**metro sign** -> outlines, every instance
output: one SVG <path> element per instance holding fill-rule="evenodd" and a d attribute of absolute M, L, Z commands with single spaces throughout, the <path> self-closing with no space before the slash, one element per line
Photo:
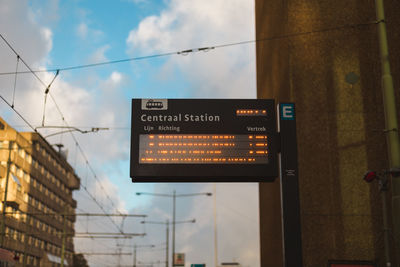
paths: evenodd
<path fill-rule="evenodd" d="M 257 182 L 272 181 L 278 176 L 276 130 L 276 120 L 274 104 L 274 100 L 226 99 L 132 99 L 131 161 L 131 177 L 133 182 L 207 182 L 220 181 Z"/>

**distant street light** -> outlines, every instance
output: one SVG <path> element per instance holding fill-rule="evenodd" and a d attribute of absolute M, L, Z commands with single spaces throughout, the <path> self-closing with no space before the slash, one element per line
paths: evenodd
<path fill-rule="evenodd" d="M 133 245 L 135 246 L 131 246 L 121 245 L 117 244 L 117 247 L 124 247 L 131 248 L 135 249 L 133 251 L 133 267 L 136 267 L 137 266 L 136 261 L 136 254 L 137 248 L 153 248 L 156 246 L 154 245 L 139 245 L 139 246 L 135 244 Z"/>
<path fill-rule="evenodd" d="M 136 267 L 136 256 L 137 248 L 143 248 L 148 247 L 153 248 L 156 246 L 154 245 L 143 245 L 137 246 L 135 243 L 134 245 L 134 265 L 132 266 Z"/>
<path fill-rule="evenodd" d="M 166 259 L 165 264 L 166 262 L 166 267 L 168 267 L 169 263 L 168 259 L 169 253 L 169 220 L 166 220 L 166 222 L 147 221 L 141 221 L 142 224 L 161 224 L 166 225 Z M 194 223 L 197 221 L 194 219 L 186 221 L 181 221 L 175 222 L 175 224 L 188 223 Z"/>
<path fill-rule="evenodd" d="M 164 197 L 168 197 L 172 198 L 173 202 L 172 226 L 172 267 L 176 266 L 175 265 L 174 259 L 175 249 L 175 230 L 176 218 L 175 220 L 176 214 L 176 198 L 179 197 L 183 197 L 202 196 L 200 195 L 208 196 L 212 196 L 212 193 L 208 192 L 201 193 L 183 194 L 176 194 L 176 192 L 174 189 L 173 194 L 164 194 L 152 193 L 140 192 L 136 192 L 136 195 L 140 196 L 143 195 L 148 195 Z M 196 220 L 192 221 L 195 222 L 195 221 Z"/>

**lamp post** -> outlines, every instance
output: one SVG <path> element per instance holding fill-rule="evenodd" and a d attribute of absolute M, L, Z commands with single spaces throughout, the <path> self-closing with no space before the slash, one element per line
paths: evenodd
<path fill-rule="evenodd" d="M 168 267 L 169 261 L 168 262 L 169 248 L 169 220 L 165 221 L 167 222 L 162 222 L 146 221 L 141 221 L 142 224 L 165 224 L 166 226 L 166 267 Z"/>
<path fill-rule="evenodd" d="M 384 10 L 384 0 L 375 0 L 376 13 L 378 28 L 379 51 L 380 55 L 382 76 L 382 81 L 383 103 L 385 115 L 385 129 L 389 162 L 389 168 L 400 168 L 400 142 L 395 93 L 391 72 L 389 58 L 389 53 Z M 400 178 L 392 175 L 391 188 L 392 186 L 392 205 L 393 231 L 395 244 L 394 249 L 397 260 L 397 266 L 400 266 L 400 204 Z"/>
<path fill-rule="evenodd" d="M 8 187 L 10 173 L 11 163 L 11 155 L 12 145 L 12 141 L 9 141 L 9 149 L 8 147 L 9 152 L 7 164 L 7 169 L 5 185 L 4 194 L 4 199 L 2 209 L 2 215 L 1 230 L 0 243 L 0 247 L 3 247 L 3 244 L 5 236 L 5 221 L 6 217 L 5 217 L 7 205 L 7 201 Z"/>
<path fill-rule="evenodd" d="M 134 245 L 133 261 L 133 267 L 134 267 L 138 266 L 136 264 L 136 256 L 137 248 L 144 248 L 148 247 L 153 248 L 156 246 L 154 245 L 143 245 L 137 246 L 135 243 Z"/>
<path fill-rule="evenodd" d="M 174 189 L 173 194 L 162 194 L 154 193 L 136 192 L 136 195 L 140 196 L 141 195 L 148 195 L 172 198 L 173 202 L 172 226 L 172 267 L 176 266 L 175 265 L 174 259 L 175 249 L 175 238 L 176 210 L 176 198 L 180 197 L 184 197 L 201 196 L 201 195 L 208 196 L 212 196 L 212 193 L 208 192 L 201 193 L 181 194 L 176 194 L 176 192 Z"/>
<path fill-rule="evenodd" d="M 142 224 L 165 224 L 166 226 L 166 259 L 165 264 L 166 262 L 166 267 L 168 267 L 169 263 L 168 259 L 169 253 L 169 220 L 168 220 L 165 222 L 147 221 L 141 221 Z M 188 223 L 194 223 L 197 221 L 194 219 L 190 220 L 184 221 L 175 221 L 175 224 Z"/>

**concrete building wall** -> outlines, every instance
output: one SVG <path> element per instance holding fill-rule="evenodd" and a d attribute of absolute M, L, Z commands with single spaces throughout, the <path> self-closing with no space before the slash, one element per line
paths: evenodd
<path fill-rule="evenodd" d="M 367 184 L 361 179 L 367 170 L 381 170 L 388 167 L 386 144 L 384 132 L 384 121 L 377 34 L 375 20 L 375 6 L 373 0 L 256 0 L 257 72 L 258 98 L 273 98 L 279 101 L 292 101 L 296 103 L 301 215 L 304 266 L 309 267 L 327 266 L 328 260 L 373 260 L 383 266 L 383 233 L 381 200 L 377 185 Z M 260 184 L 260 204 L 261 266 L 283 266 L 280 215 L 280 204 L 279 181 L 272 184 Z M 400 2 L 396 0 L 385 0 L 392 71 L 398 100 L 400 81 L 400 51 L 396 48 L 400 42 Z M 351 80 L 352 76 L 360 78 Z"/>
<path fill-rule="evenodd" d="M 72 190 L 79 189 L 80 181 L 73 169 L 59 153 L 37 133 L 19 133 L 7 124 L 4 120 L 0 118 L 0 194 L 1 202 L 4 202 L 5 189 L 7 188 L 7 204 L 4 228 L 0 228 L 0 235 L 2 235 L 2 247 L 15 253 L 20 259 L 16 266 L 23 266 L 24 256 L 26 255 L 26 266 L 57 266 L 53 260 L 60 261 L 63 241 L 64 221 L 62 214 L 73 214 L 73 216 L 66 216 L 65 225 L 66 238 L 65 243 L 65 260 L 72 265 L 72 257 L 74 250 L 73 242 L 76 202 L 72 197 Z M 0 204 L 0 220 L 3 221 L 2 213 L 4 205 Z M 11 143 L 11 150 L 8 148 Z M 8 185 L 6 182 L 8 175 Z"/>

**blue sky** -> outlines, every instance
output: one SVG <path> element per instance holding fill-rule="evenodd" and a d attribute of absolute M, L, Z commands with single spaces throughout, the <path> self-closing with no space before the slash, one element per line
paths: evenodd
<path fill-rule="evenodd" d="M 69 71 L 62 71 L 49 90 L 69 125 L 85 129 L 92 127 L 109 127 L 111 130 L 88 134 L 73 133 L 85 155 L 77 148 L 71 136 L 66 134 L 47 138 L 49 143 L 62 142 L 69 151 L 68 161 L 76 170 L 86 188 L 110 212 L 118 211 L 150 215 L 148 219 L 164 221 L 171 218 L 171 202 L 163 199 L 134 195 L 136 191 L 166 193 L 192 193 L 213 191 L 212 184 L 133 184 L 129 178 L 130 106 L 132 98 L 256 98 L 254 43 L 215 49 L 206 53 L 202 52 L 164 57 Z M 24 60 L 34 69 L 52 69 L 184 50 L 192 48 L 217 45 L 254 39 L 254 4 L 252 0 L 135 0 L 105 1 L 83 0 L 61 1 L 52 0 L 30 1 L 0 0 L 0 32 L 13 46 Z M 219 261 L 238 261 L 244 266 L 259 267 L 258 220 L 258 184 L 217 184 L 217 209 Z M 197 197 L 178 202 L 177 220 L 197 219 L 197 224 L 177 226 L 177 251 L 186 253 L 187 264 L 204 262 L 214 267 L 212 198 Z M 31 74 L 17 75 L 17 84 L 15 94 L 15 107 L 34 127 L 42 125 L 44 89 Z M 116 230 L 108 218 L 96 219 L 77 218 L 76 231 Z M 115 241 L 75 240 L 76 251 L 116 250 Z M 147 237 L 126 242 L 127 245 L 164 242 L 164 227 L 146 226 Z M 0 105 L 0 115 L 16 129 L 22 131 L 30 130 L 24 122 L 2 101 Z M 15 71 L 17 57 L 1 42 L 0 53 L 2 61 L 0 72 Z M 82 188 L 73 195 L 78 201 L 78 211 L 96 212 L 101 211 Z M 14 76 L 0 76 L 0 93 L 10 104 L 13 100 Z M 48 98 L 45 125 L 64 125 L 60 115 L 53 100 Z M 87 257 L 92 266 L 106 266 L 115 264 L 116 258 Z M 145 230 L 138 220 L 126 219 L 124 225 L 127 232 L 140 232 Z M 143 252 L 141 261 L 162 260 L 165 253 L 161 250 L 152 254 Z M 45 72 L 38 75 L 48 85 L 55 73 Z M 55 129 L 42 129 L 43 136 L 54 133 Z M 131 256 L 120 259 L 124 263 L 131 263 Z M 26 70 L 20 63 L 19 70 Z"/>

